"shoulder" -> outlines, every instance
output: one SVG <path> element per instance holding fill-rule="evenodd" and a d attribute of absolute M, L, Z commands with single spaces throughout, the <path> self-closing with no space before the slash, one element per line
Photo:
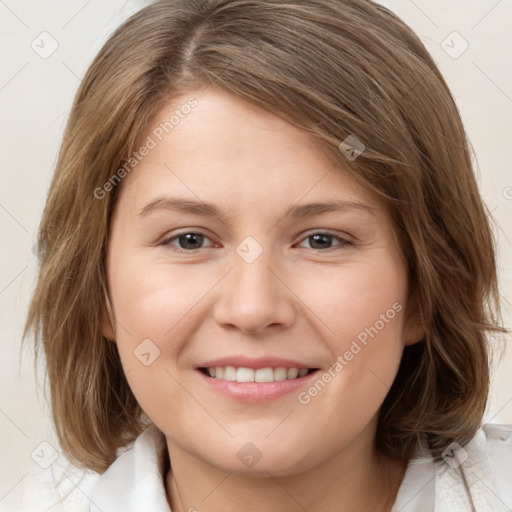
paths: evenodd
<path fill-rule="evenodd" d="M 445 449 L 441 457 L 434 459 L 428 450 L 418 447 L 416 457 L 410 460 L 392 512 L 416 512 L 420 510 L 431 512 L 467 512 L 471 510 L 479 511 L 508 512 L 512 509 L 512 425 L 487 424 L 482 426 L 470 442 L 461 447 L 456 441 Z"/>
<path fill-rule="evenodd" d="M 509 511 L 512 504 L 512 425 L 487 424 L 482 426 L 472 440 L 463 446 L 453 443 L 443 452 L 443 457 L 436 465 L 436 511 L 448 509 L 455 511 L 476 510 L 491 510 L 495 512 Z"/>
<path fill-rule="evenodd" d="M 39 467 L 33 464 L 2 500 L 0 504 L 0 511 L 19 512 L 89 512 L 91 508 L 90 498 L 94 487 L 100 476 L 98 473 L 82 470 L 74 466 L 62 457 L 60 460 L 47 467 Z"/>
<path fill-rule="evenodd" d="M 488 462 L 495 478 L 497 489 L 507 507 L 512 508 L 512 425 L 487 424 L 481 428 L 485 436 L 486 454 L 488 458 Z"/>
<path fill-rule="evenodd" d="M 127 447 L 118 452 L 118 457 L 103 474 L 82 470 L 74 466 L 60 453 L 58 458 L 52 464 L 41 467 L 34 465 L 0 501 L 0 512 L 95 512 L 101 510 L 115 512 L 121 512 L 147 510 L 169 511 L 166 497 L 163 472 L 166 446 L 164 435 L 152 425 Z"/>
<path fill-rule="evenodd" d="M 119 512 L 146 510 L 152 510 L 164 512 L 170 512 L 166 496 L 164 466 L 166 446 L 165 437 L 153 424 L 139 436 L 130 448 L 120 455 L 94 485 L 91 500 L 98 509 Z"/>

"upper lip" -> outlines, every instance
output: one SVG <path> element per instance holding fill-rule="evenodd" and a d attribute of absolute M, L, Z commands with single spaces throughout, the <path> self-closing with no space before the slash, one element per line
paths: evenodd
<path fill-rule="evenodd" d="M 308 369 L 317 367 L 287 359 L 272 357 L 250 358 L 241 355 L 239 356 L 230 356 L 206 361 L 201 363 L 197 368 L 224 367 L 229 366 L 250 368 L 253 369 L 259 369 L 269 367 L 299 368 L 298 369 L 306 368 Z"/>

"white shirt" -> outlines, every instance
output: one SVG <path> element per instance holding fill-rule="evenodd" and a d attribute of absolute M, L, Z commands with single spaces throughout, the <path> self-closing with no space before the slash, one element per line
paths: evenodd
<path fill-rule="evenodd" d="M 171 512 L 167 502 L 164 484 L 162 452 L 166 449 L 164 437 L 156 428 L 149 428 L 134 443 L 116 459 L 104 474 L 84 473 L 69 468 L 59 476 L 48 468 L 35 478 L 27 478 L 17 491 L 0 502 L 0 512 Z M 391 512 L 512 512 L 512 425 L 493 425 L 489 424 L 480 429 L 474 438 L 462 448 L 457 445 L 445 451 L 445 457 L 437 462 L 428 454 L 423 454 L 418 450 L 416 457 L 409 462 L 394 505 Z M 17 505 L 12 504 L 13 494 L 17 494 L 19 501 Z"/>

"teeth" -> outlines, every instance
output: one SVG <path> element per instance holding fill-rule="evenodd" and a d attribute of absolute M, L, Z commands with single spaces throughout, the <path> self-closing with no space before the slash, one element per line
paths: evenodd
<path fill-rule="evenodd" d="M 295 368 L 289 368 L 287 371 L 287 377 L 288 379 L 292 379 L 296 378 L 299 374 L 299 369 Z M 307 369 L 306 372 L 307 374 Z"/>
<path fill-rule="evenodd" d="M 255 370 L 247 368 L 241 367 L 237 369 L 236 374 L 236 378 L 237 382 L 254 382 L 255 378 Z"/>
<path fill-rule="evenodd" d="M 277 381 L 281 381 L 286 380 L 287 376 L 287 369 L 283 367 L 277 367 L 274 371 L 274 380 Z"/>
<path fill-rule="evenodd" d="M 229 381 L 234 381 L 242 383 L 247 382 L 261 382 L 259 383 L 278 381 L 299 378 L 307 375 L 309 370 L 305 368 L 300 369 L 296 368 L 276 367 L 277 368 L 268 367 L 255 370 L 250 368 L 242 367 L 227 366 L 225 367 L 213 367 L 207 368 L 208 375 L 213 378 Z"/>
<path fill-rule="evenodd" d="M 255 370 L 255 382 L 270 382 L 274 381 L 274 371 L 269 367 L 265 368 L 263 368 Z"/>
<path fill-rule="evenodd" d="M 236 381 L 236 371 L 235 367 L 231 366 L 228 366 L 224 368 L 224 374 L 222 378 L 224 379 L 222 380 L 232 381 Z M 216 374 L 215 378 L 217 378 L 217 368 L 216 370 Z"/>

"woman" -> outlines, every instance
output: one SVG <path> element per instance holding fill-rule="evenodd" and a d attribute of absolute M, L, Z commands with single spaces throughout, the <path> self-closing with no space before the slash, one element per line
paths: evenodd
<path fill-rule="evenodd" d="M 421 510 L 505 510 L 512 505 L 510 427 L 481 426 L 489 385 L 487 333 L 499 330 L 495 252 L 485 207 L 478 192 L 463 127 L 450 92 L 430 56 L 413 32 L 385 8 L 366 0 L 251 1 L 247 0 L 170 0 L 157 2 L 134 15 L 111 36 L 88 70 L 75 99 L 40 229 L 41 272 L 27 321 L 46 357 L 54 422 L 63 451 L 76 466 L 93 470 L 97 475 L 76 487 L 84 495 L 84 510 L 244 511 Z"/>

